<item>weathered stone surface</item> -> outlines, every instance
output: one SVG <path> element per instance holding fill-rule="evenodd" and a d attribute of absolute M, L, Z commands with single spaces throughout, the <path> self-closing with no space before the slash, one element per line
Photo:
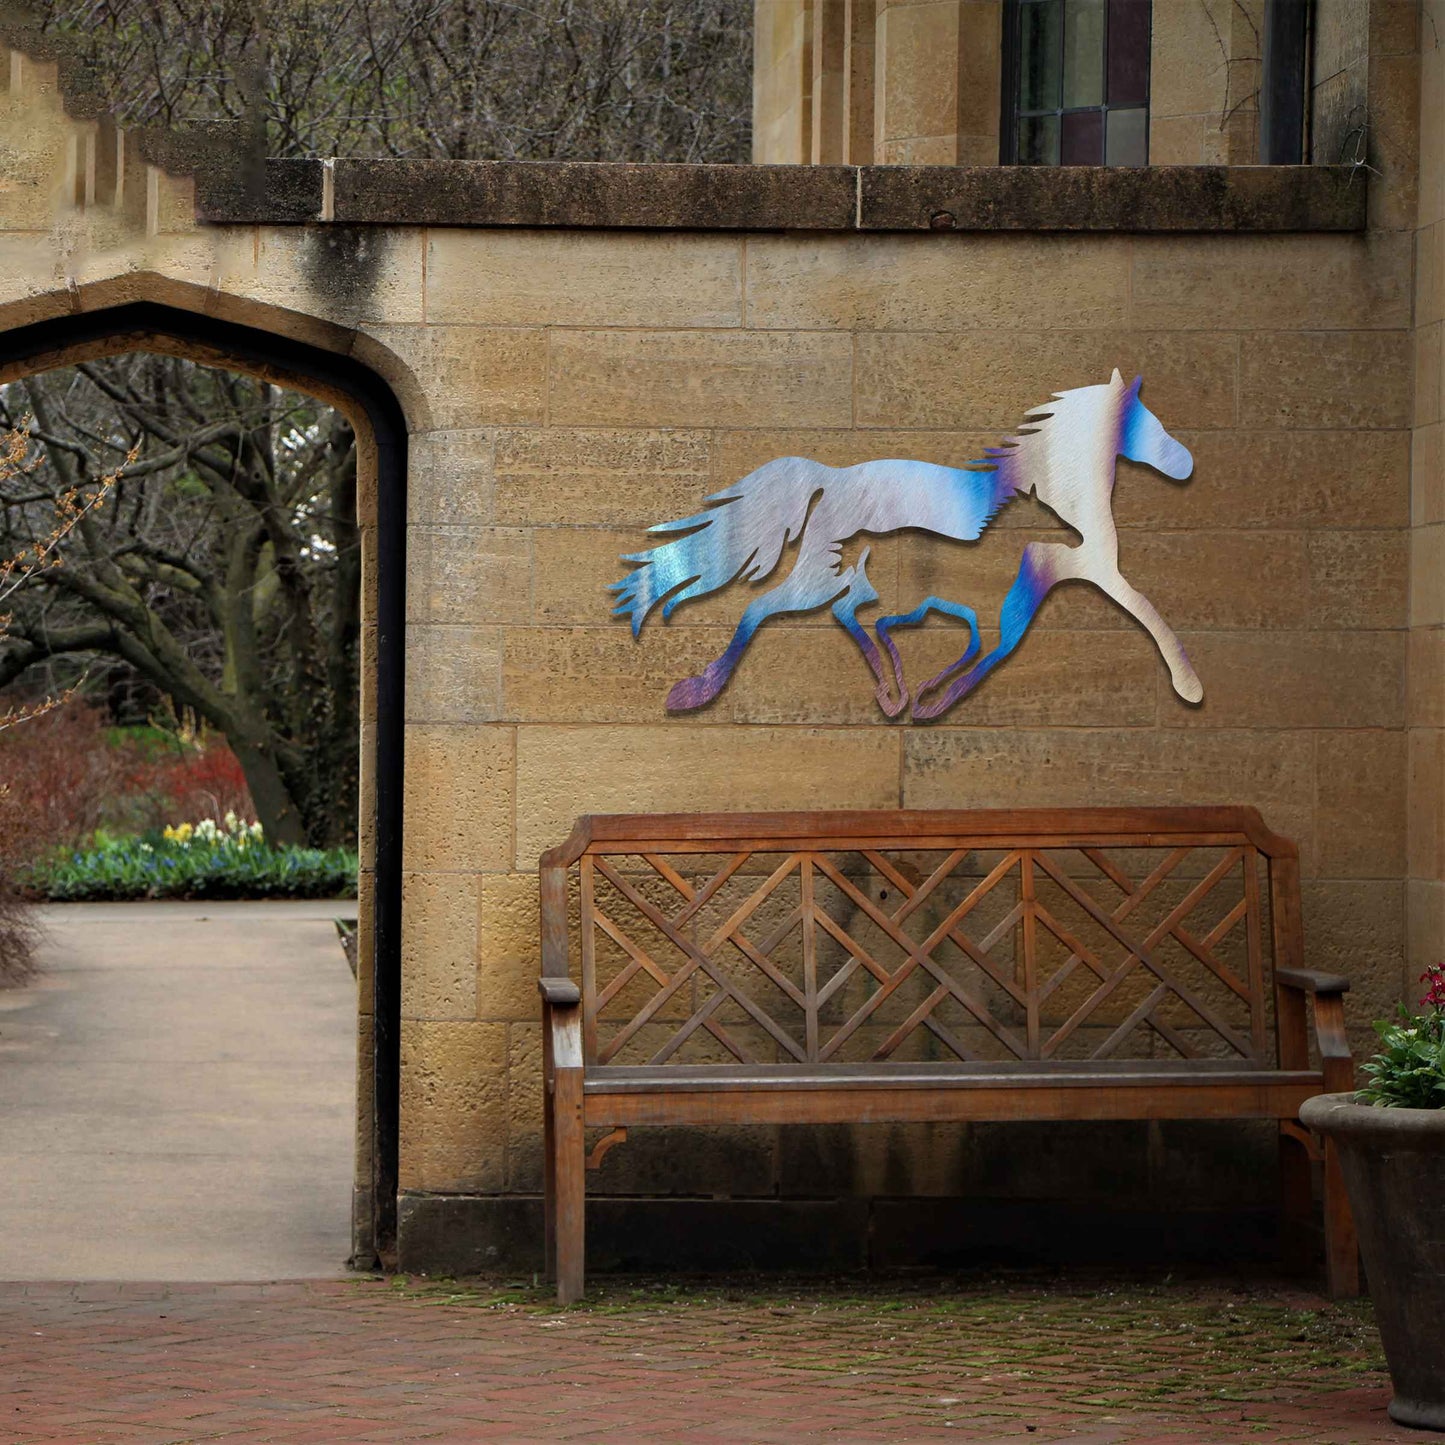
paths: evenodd
<path fill-rule="evenodd" d="M 496 520 L 510 526 L 572 526 L 625 525 L 646 519 L 649 523 L 690 515 L 700 509 L 705 497 L 712 489 L 709 462 L 711 448 L 710 433 L 698 430 L 633 430 L 552 428 L 502 431 L 496 438 Z"/>
<path fill-rule="evenodd" d="M 1286 235 L 1262 237 L 1135 238 L 1133 252 L 1130 323 L 1139 328 L 1216 330 L 1226 328 L 1243 330 L 1400 328 L 1410 325 L 1411 238 L 1405 233 L 1375 233 L 1355 237 Z"/>
<path fill-rule="evenodd" d="M 845 229 L 854 223 L 857 172 L 848 167 L 744 166 L 720 165 L 342 159 L 335 162 L 335 220 L 392 225 L 401 215 L 430 226 L 563 226 L 587 228 L 782 230 Z"/>
<path fill-rule="evenodd" d="M 1239 340 L 1231 335 L 1116 332 L 1012 332 L 864 333 L 857 338 L 856 425 L 867 427 L 914 427 L 1014 431 L 1026 410 L 1049 399 L 1047 392 L 1108 381 L 1113 369 L 1146 376 L 1143 398 L 1167 429 L 1232 427 L 1235 423 Z"/>
<path fill-rule="evenodd" d="M 400 1187 L 489 1193 L 504 1187 L 506 1135 L 506 1027 L 500 1024 L 404 1020 L 402 1026 Z"/>
<path fill-rule="evenodd" d="M 424 325 L 397 326 L 370 324 L 356 346 L 358 355 L 375 366 L 392 383 L 415 431 L 469 429 L 496 424 L 541 424 L 545 412 L 547 373 L 547 332 L 536 328 L 515 329 Z"/>
<path fill-rule="evenodd" d="M 1306 881 L 1301 888 L 1306 958 L 1309 967 L 1344 974 L 1351 982 L 1351 990 L 1345 997 L 1346 1020 L 1359 1058 L 1374 1052 L 1378 1042 L 1370 1021 L 1390 1014 L 1399 996 L 1405 953 L 1403 884 L 1399 881 Z"/>
<path fill-rule="evenodd" d="M 1407 621 L 1409 542 L 1404 532 L 1368 531 L 1319 531 L 1308 537 L 1309 619 L 1314 626 L 1353 628 L 1400 628 Z"/>
<path fill-rule="evenodd" d="M 1408 733 L 1408 875 L 1413 879 L 1445 880 L 1445 819 L 1442 815 L 1442 802 L 1445 798 L 1445 730 L 1417 728 Z"/>
<path fill-rule="evenodd" d="M 414 524 L 485 524 L 496 520 L 494 501 L 495 432 L 486 428 L 418 433 L 409 438 L 409 464 L 407 490 L 408 521 Z"/>
<path fill-rule="evenodd" d="M 438 324 L 697 327 L 738 326 L 742 321 L 742 243 L 732 238 L 590 232 L 488 232 L 480 235 L 453 229 L 429 231 L 425 289 L 428 320 Z"/>
<path fill-rule="evenodd" d="M 239 157 L 229 165 L 216 167 L 214 155 L 189 154 L 173 148 L 164 155 L 157 154 L 156 161 L 175 171 L 195 170 L 196 180 L 196 218 L 201 221 L 229 224 L 259 223 L 280 225 L 312 223 L 323 218 L 324 167 L 322 160 L 266 158 L 257 169 Z"/>
<path fill-rule="evenodd" d="M 415 722 L 486 722 L 495 720 L 501 713 L 502 628 L 492 627 L 412 625 L 407 628 L 406 667 L 406 703 L 408 717 Z"/>
<path fill-rule="evenodd" d="M 1172 729 L 1058 729 L 998 730 L 937 727 L 911 730 L 902 738 L 904 805 L 911 808 L 1088 806 L 1105 797 L 1141 804 L 1247 803 L 1259 808 L 1270 826 L 1308 846 L 1314 834 L 1314 752 L 1309 734 L 1244 729 L 1194 732 Z"/>
<path fill-rule="evenodd" d="M 477 626 L 525 620 L 530 612 L 531 572 L 531 537 L 526 530 L 500 527 L 413 526 L 408 529 L 408 577 L 407 610 L 409 620 L 426 623 Z"/>
<path fill-rule="evenodd" d="M 538 878 L 535 869 L 528 873 L 483 875 L 479 880 L 476 922 L 476 967 L 477 1017 L 487 1020 L 515 1021 L 536 1018 L 540 1005 L 536 986 L 540 971 Z"/>
<path fill-rule="evenodd" d="M 1248 231 L 1361 231 L 1365 222 L 1365 188 L 1345 166 L 1237 167 L 1190 165 L 1141 168 L 1073 167 L 991 167 L 875 166 L 861 168 L 858 228 L 866 230 L 1090 230 L 1131 232 Z"/>
<path fill-rule="evenodd" d="M 969 327 L 1007 326 L 1026 314 L 1032 326 L 1076 329 L 1125 326 L 1129 316 L 1130 243 L 1119 238 L 977 236 L 942 247 L 932 237 L 858 237 L 754 238 L 747 242 L 746 324 L 757 328 L 907 330 L 940 331 L 948 318 L 966 317 Z"/>
<path fill-rule="evenodd" d="M 1407 679 L 1407 722 L 1410 727 L 1445 728 L 1445 630 L 1417 628 L 1409 633 Z"/>
<path fill-rule="evenodd" d="M 507 872 L 512 854 L 514 739 L 512 728 L 416 724 L 407 726 L 405 764 L 407 781 L 403 825 L 403 865 L 407 870 L 446 872 Z"/>
<path fill-rule="evenodd" d="M 556 425 L 609 426 L 842 426 L 852 421 L 852 345 L 847 335 L 745 331 L 581 331 L 554 332 L 550 359 L 549 420 Z"/>
<path fill-rule="evenodd" d="M 1410 353 L 1408 332 L 1312 332 L 1247 334 L 1243 339 L 1240 363 L 1241 422 L 1246 426 L 1292 428 L 1341 427 L 1392 428 L 1410 425 Z"/>
<path fill-rule="evenodd" d="M 1395 730 L 1321 733 L 1317 737 L 1317 852 L 1314 856 L 1314 871 L 1327 878 L 1385 879 L 1402 877 L 1405 861 L 1406 733 Z"/>
<path fill-rule="evenodd" d="M 1404 720 L 1405 638 L 1403 632 L 1271 631 L 1255 632 L 1186 632 L 1180 637 L 1204 685 L 1204 701 L 1196 707 L 1162 708 L 1161 722 L 1192 729 L 1247 728 L 1400 728 Z"/>
<path fill-rule="evenodd" d="M 1414 527 L 1409 534 L 1410 552 L 1410 587 L 1409 622 L 1412 627 L 1437 626 L 1445 623 L 1445 523 Z"/>
<path fill-rule="evenodd" d="M 543 850 L 563 841 L 576 818 L 584 813 L 898 807 L 899 745 L 895 732 L 883 729 L 759 728 L 701 729 L 680 720 L 669 724 L 632 727 L 587 726 L 523 728 L 518 733 L 517 778 L 517 868 L 532 868 Z"/>
<path fill-rule="evenodd" d="M 403 878 L 402 1015 L 407 1019 L 472 1020 L 478 1016 L 477 937 L 477 878 L 473 875 L 411 873 Z"/>

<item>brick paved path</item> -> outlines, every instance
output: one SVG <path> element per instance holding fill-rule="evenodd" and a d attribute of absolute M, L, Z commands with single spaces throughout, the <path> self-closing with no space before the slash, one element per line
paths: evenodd
<path fill-rule="evenodd" d="M 734 1442 L 980 1440 L 1107 1442 L 1364 1442 L 1420 1440 L 1387 1422 L 1388 1389 L 1367 1304 L 1335 1306 L 1284 1286 L 1057 1282 L 1028 1278 L 1010 1280 L 805 1284 L 604 1282 L 584 1306 L 559 1313 L 539 1289 L 371 1280 L 229 1285 L 0 1284 L 0 1440 L 9 1445 L 193 1442 L 614 1441 Z"/>

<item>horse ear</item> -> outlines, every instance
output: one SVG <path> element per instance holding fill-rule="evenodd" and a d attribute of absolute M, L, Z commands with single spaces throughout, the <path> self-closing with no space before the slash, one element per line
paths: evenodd
<path fill-rule="evenodd" d="M 1111 387 L 1118 388 L 1122 386 L 1122 378 L 1117 366 L 1113 371 L 1110 382 Z"/>
<path fill-rule="evenodd" d="M 1138 374 L 1134 379 L 1129 388 L 1129 392 L 1133 395 L 1137 396 L 1142 384 L 1142 374 Z"/>

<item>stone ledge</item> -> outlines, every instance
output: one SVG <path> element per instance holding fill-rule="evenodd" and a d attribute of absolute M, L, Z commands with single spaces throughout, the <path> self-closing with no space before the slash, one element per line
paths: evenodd
<path fill-rule="evenodd" d="M 1280 1242 L 1275 1208 L 1203 1209 L 1115 1209 L 1062 1202 L 957 1198 L 709 1199 L 594 1196 L 587 1200 L 587 1269 L 595 1273 L 786 1271 L 816 1272 L 867 1269 L 996 1267 L 1002 1265 L 1237 1265 L 1276 1260 Z M 543 1264 L 542 1204 L 537 1197 L 444 1195 L 404 1192 L 398 1198 L 398 1269 L 404 1273 L 457 1275 L 537 1271 Z"/>
<path fill-rule="evenodd" d="M 241 186 L 232 178 L 198 179 L 197 217 L 216 224 L 291 224 L 320 221 L 346 225 L 678 230 L 698 231 L 1251 233 L 1364 231 L 1367 187 L 1363 174 L 1348 166 L 1159 167 L 1139 168 L 753 166 L 343 159 L 266 161 L 263 189 Z"/>

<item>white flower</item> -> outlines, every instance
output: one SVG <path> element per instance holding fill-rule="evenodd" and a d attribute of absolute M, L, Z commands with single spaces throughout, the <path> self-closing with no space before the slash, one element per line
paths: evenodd
<path fill-rule="evenodd" d="M 263 831 L 262 826 L 258 821 L 251 824 L 249 831 L 252 838 L 257 840 L 261 840 L 263 836 Z"/>
<path fill-rule="evenodd" d="M 207 818 L 197 824 L 195 830 L 195 837 L 208 842 L 214 842 L 218 834 L 218 828 L 215 820 Z"/>

